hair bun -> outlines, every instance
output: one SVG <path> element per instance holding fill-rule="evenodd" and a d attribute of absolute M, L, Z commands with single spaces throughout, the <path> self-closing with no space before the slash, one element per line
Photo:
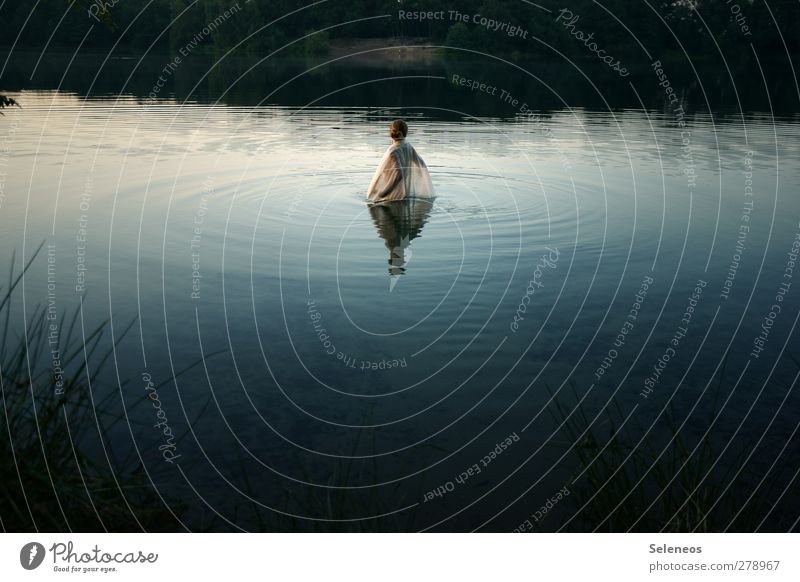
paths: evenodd
<path fill-rule="evenodd" d="M 406 138 L 408 131 L 408 127 L 405 121 L 399 119 L 393 121 L 390 126 L 389 130 L 390 136 L 394 139 Z"/>

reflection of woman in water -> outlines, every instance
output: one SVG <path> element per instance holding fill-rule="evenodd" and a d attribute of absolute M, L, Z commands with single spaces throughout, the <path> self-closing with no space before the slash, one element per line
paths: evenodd
<path fill-rule="evenodd" d="M 413 198 L 434 198 L 433 185 L 426 164 L 417 153 L 411 144 L 406 141 L 408 130 L 407 124 L 402 120 L 394 120 L 390 126 L 389 133 L 393 141 L 388 149 L 375 173 L 367 192 L 367 197 L 371 203 L 388 202 Z"/>
<path fill-rule="evenodd" d="M 412 198 L 407 200 L 388 204 L 371 205 L 368 209 L 380 236 L 384 241 L 386 247 L 389 251 L 389 274 L 394 277 L 405 273 L 407 264 L 411 258 L 410 242 L 419 236 L 429 216 L 432 206 L 432 200 Z M 395 286 L 390 281 L 390 290 Z"/>

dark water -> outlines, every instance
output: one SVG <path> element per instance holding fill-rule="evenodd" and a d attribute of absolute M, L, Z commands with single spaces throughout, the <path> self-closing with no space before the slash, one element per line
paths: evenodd
<path fill-rule="evenodd" d="M 127 409 L 132 425 L 114 429 L 109 445 L 123 456 L 139 454 L 164 493 L 186 501 L 196 525 L 211 515 L 218 528 L 336 529 L 369 522 L 367 529 L 512 530 L 567 484 L 571 492 L 536 529 L 605 529 L 582 508 L 596 491 L 564 431 L 559 406 L 572 422 L 583 416 L 603 445 L 618 445 L 613 410 L 626 425 L 625 450 L 676 450 L 675 431 L 688 452 L 706 436 L 713 450 L 701 488 L 716 481 L 736 503 L 745 502 L 765 530 L 799 514 L 794 480 L 798 464 L 797 325 L 800 288 L 793 270 L 800 227 L 800 125 L 785 91 L 769 110 L 774 87 L 744 83 L 739 102 L 727 91 L 684 90 L 680 111 L 666 102 L 653 74 L 642 70 L 633 85 L 604 94 L 586 92 L 586 79 L 541 65 L 542 77 L 561 78 L 555 89 L 530 78 L 509 81 L 507 90 L 519 104 L 451 85 L 452 75 L 501 80 L 504 72 L 453 61 L 419 70 L 362 65 L 316 72 L 276 94 L 262 88 L 292 76 L 295 65 L 285 64 L 235 84 L 219 71 L 199 84 L 186 68 L 154 99 L 147 98 L 159 69 L 116 63 L 96 85 L 87 70 L 67 71 L 63 86 L 44 82 L 59 65 L 45 62 L 30 81 L 26 65 L 7 71 L 5 88 L 24 106 L 1 117 L 6 172 L 0 197 L 1 271 L 47 242 L 15 303 L 18 330 L 35 305 L 48 302 L 48 256 L 55 272 L 53 296 L 59 318 L 80 304 L 85 331 L 107 320 L 106 346 L 134 322 L 105 366 L 97 393 L 115 393 L 114 410 Z M 363 193 L 387 144 L 386 123 L 399 115 L 409 120 L 410 139 L 431 170 L 438 197 L 433 203 L 367 208 Z M 181 439 L 167 464 L 158 448 L 164 442 L 150 405 L 133 407 L 147 395 L 145 373 L 157 383 L 179 375 L 158 390 L 163 417 Z M 716 507 L 718 523 L 738 526 L 727 500 Z M 251 499 L 262 506 L 266 526 L 253 514 Z M 643 482 L 657 508 L 659 492 Z M 135 80 L 122 83 L 130 66 Z"/>

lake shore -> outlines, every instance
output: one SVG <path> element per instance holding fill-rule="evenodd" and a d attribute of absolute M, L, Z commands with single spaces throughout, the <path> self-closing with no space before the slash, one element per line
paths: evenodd
<path fill-rule="evenodd" d="M 441 59 L 442 55 L 434 41 L 425 37 L 399 37 L 387 38 L 381 37 L 379 38 L 339 38 L 331 39 L 327 56 L 333 58 L 348 58 L 363 64 L 415 63 L 433 62 Z"/>

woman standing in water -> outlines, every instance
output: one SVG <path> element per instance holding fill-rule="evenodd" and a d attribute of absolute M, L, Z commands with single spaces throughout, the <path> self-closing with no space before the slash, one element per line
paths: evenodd
<path fill-rule="evenodd" d="M 367 198 L 372 203 L 388 202 L 413 198 L 423 198 L 432 199 L 434 195 L 433 185 L 426 164 L 407 140 L 408 126 L 404 120 L 395 120 L 390 125 L 389 132 L 392 142 L 375 173 L 367 192 Z"/>

